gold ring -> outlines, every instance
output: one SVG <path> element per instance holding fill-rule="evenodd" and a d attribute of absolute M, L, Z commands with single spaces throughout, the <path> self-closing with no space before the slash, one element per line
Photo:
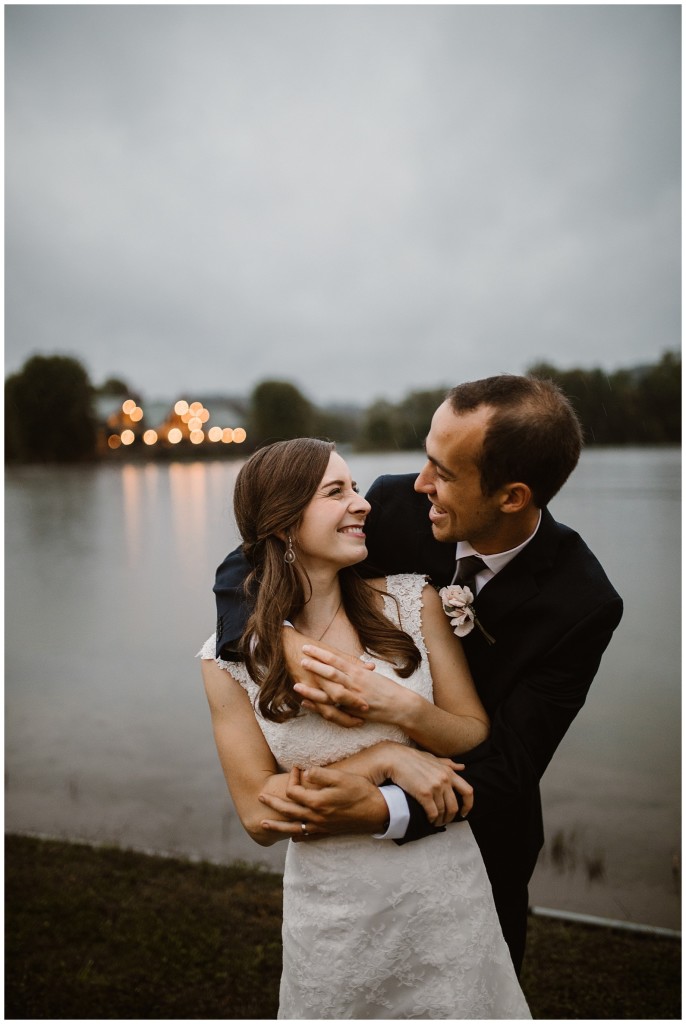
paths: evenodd
<path fill-rule="evenodd" d="M 301 822 L 301 831 L 304 836 L 307 836 L 308 834 L 307 830 L 307 826 L 305 822 Z"/>

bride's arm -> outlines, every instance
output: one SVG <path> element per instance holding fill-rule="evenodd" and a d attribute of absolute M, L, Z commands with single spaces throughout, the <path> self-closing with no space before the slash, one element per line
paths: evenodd
<path fill-rule="evenodd" d="M 221 765 L 230 794 L 243 827 L 253 840 L 264 847 L 293 835 L 293 830 L 280 831 L 263 826 L 267 817 L 273 825 L 292 820 L 275 812 L 277 801 L 288 802 L 289 774 L 281 772 L 258 723 L 248 694 L 230 672 L 211 659 L 203 659 L 201 666 L 203 679 L 210 710 L 214 737 Z M 386 826 L 387 806 L 376 784 L 369 780 L 373 776 L 383 782 L 383 763 L 378 753 L 355 757 L 344 781 L 348 802 L 353 801 L 355 808 L 355 821 L 350 815 L 339 822 L 336 831 L 384 831 Z M 328 832 L 323 828 L 313 828 L 312 832 Z M 339 765 L 345 770 L 345 761 Z M 360 826 L 367 822 L 370 828 Z"/>
<path fill-rule="evenodd" d="M 460 641 L 453 633 L 437 593 L 428 585 L 423 589 L 422 630 L 429 656 L 429 666 L 433 683 L 434 703 L 394 681 L 379 671 L 370 672 L 326 649 L 305 646 L 304 668 L 318 676 L 318 687 L 299 682 L 295 688 L 304 699 L 302 705 L 341 725 L 348 724 L 342 717 L 345 708 L 345 720 L 354 715 L 366 720 L 396 725 L 420 746 L 438 755 L 466 753 L 488 737 L 489 719 L 477 694 Z"/>
<path fill-rule="evenodd" d="M 389 778 L 416 798 L 432 824 L 439 827 L 453 820 L 458 813 L 465 818 L 474 803 L 472 787 L 456 773 L 463 766 L 402 744 L 386 741 L 364 750 L 334 765 L 310 768 L 304 771 L 293 769 L 288 778 L 285 797 L 263 792 L 261 801 L 279 814 L 278 819 L 267 819 L 262 823 L 264 828 L 299 841 L 303 839 L 302 822 L 306 822 L 307 836 L 334 835 L 342 833 L 379 833 L 387 831 L 388 823 L 382 793 L 374 784 Z M 456 793 L 460 793 L 461 803 L 458 807 Z M 379 801 L 383 809 L 379 815 Z"/>
<path fill-rule="evenodd" d="M 449 758 L 436 756 L 428 752 L 394 741 L 382 741 L 328 767 L 363 776 L 377 786 L 389 781 L 394 783 L 411 795 L 421 804 L 432 824 L 441 826 L 454 819 L 459 810 L 465 818 L 473 806 L 473 790 L 470 784 L 458 774 L 466 766 Z M 312 775 L 322 774 L 322 769 L 305 771 L 305 781 Z M 460 805 L 456 798 L 456 793 L 460 795 Z"/>
<path fill-rule="evenodd" d="M 233 676 L 212 660 L 202 660 L 202 671 L 219 758 L 232 799 L 244 828 L 259 845 L 267 846 L 297 833 L 291 824 L 299 815 L 310 823 L 310 831 L 331 834 L 343 832 L 381 832 L 385 830 L 386 805 L 377 787 L 388 778 L 400 784 L 420 802 L 433 822 L 441 824 L 453 807 L 455 789 L 461 793 L 463 800 L 471 799 L 471 787 L 456 774 L 452 764 L 395 743 L 378 744 L 328 767 L 323 772 L 336 771 L 335 800 L 331 800 L 334 787 L 328 784 L 322 789 L 317 780 L 318 769 L 312 769 L 313 779 L 297 779 L 308 791 L 306 797 L 309 801 L 298 810 L 293 801 L 293 775 L 281 773 L 258 724 L 248 695 Z M 331 782 L 331 776 L 325 774 L 325 783 Z"/>
<path fill-rule="evenodd" d="M 258 724 L 248 694 L 230 672 L 220 667 L 216 661 L 207 659 L 201 663 L 204 686 L 210 709 L 213 732 L 220 762 L 231 797 L 243 826 L 254 841 L 263 846 L 268 846 L 285 837 L 263 829 L 264 807 L 258 798 L 264 789 L 277 795 L 285 796 L 287 776 L 279 775 L 277 764 Z"/>
<path fill-rule="evenodd" d="M 438 754 L 466 753 L 484 741 L 490 733 L 490 719 L 477 693 L 460 639 L 454 634 L 450 621 L 443 610 L 441 598 L 429 584 L 423 589 L 422 632 L 425 640 L 433 686 L 433 703 L 415 696 L 414 706 L 407 718 L 412 730 L 409 734 L 420 745 Z"/>

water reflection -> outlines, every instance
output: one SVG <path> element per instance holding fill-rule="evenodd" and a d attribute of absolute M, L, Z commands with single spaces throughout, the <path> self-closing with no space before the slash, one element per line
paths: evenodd
<path fill-rule="evenodd" d="M 132 465 L 124 465 L 122 472 L 122 484 L 126 546 L 129 566 L 134 566 L 139 560 L 142 548 L 141 527 L 142 512 L 144 507 L 141 501 L 140 491 L 142 482 L 140 469 Z"/>

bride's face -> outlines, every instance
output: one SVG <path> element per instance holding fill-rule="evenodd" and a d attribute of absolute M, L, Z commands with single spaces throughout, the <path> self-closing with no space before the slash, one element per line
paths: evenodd
<path fill-rule="evenodd" d="M 364 523 L 371 506 L 358 492 L 345 461 L 336 452 L 332 452 L 325 472 L 314 496 L 306 507 L 296 534 L 298 559 L 308 572 L 326 568 L 336 570 L 363 561 L 367 554 L 364 531 Z"/>

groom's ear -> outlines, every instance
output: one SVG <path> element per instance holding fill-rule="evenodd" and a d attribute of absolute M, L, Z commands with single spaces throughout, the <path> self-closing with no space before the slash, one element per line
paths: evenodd
<path fill-rule="evenodd" d="M 501 490 L 501 495 L 500 508 L 501 512 L 508 514 L 519 513 L 524 511 L 532 505 L 533 499 L 531 488 L 523 482 L 516 482 L 505 485 Z"/>

